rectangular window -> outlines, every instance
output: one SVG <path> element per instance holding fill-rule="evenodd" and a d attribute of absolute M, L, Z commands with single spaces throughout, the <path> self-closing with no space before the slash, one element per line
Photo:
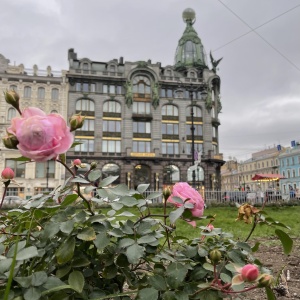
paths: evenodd
<path fill-rule="evenodd" d="M 104 120 L 103 123 L 103 132 L 121 132 L 121 121 L 108 120 Z"/>
<path fill-rule="evenodd" d="M 36 162 L 36 167 L 35 174 L 36 178 L 47 178 L 47 172 L 48 174 L 48 178 L 54 178 L 55 176 L 55 161 L 49 161 L 45 162 Z"/>
<path fill-rule="evenodd" d="M 202 136 L 203 134 L 203 129 L 202 125 L 198 124 L 194 125 L 195 130 L 194 133 L 195 136 Z M 186 124 L 186 135 L 192 135 L 192 131 L 191 129 L 192 125 L 190 124 Z M 215 137 L 214 135 L 213 137 Z"/>
<path fill-rule="evenodd" d="M 107 94 L 108 92 L 108 85 L 103 85 L 103 93 Z"/>
<path fill-rule="evenodd" d="M 151 142 L 149 141 L 133 141 L 133 152 L 139 152 L 146 153 L 144 152 L 150 153 Z"/>
<path fill-rule="evenodd" d="M 121 153 L 121 141 L 115 140 L 103 140 L 102 143 L 102 152 L 107 153 Z"/>
<path fill-rule="evenodd" d="M 166 90 L 165 89 L 161 89 L 160 94 L 161 97 L 164 98 L 166 97 Z"/>
<path fill-rule="evenodd" d="M 39 89 L 38 87 L 38 99 L 45 99 L 45 89 L 40 87 Z"/>
<path fill-rule="evenodd" d="M 133 113 L 138 114 L 150 114 L 151 108 L 151 104 L 148 102 L 136 102 L 136 100 L 133 104 Z"/>
<path fill-rule="evenodd" d="M 149 133 L 147 134 L 151 133 L 151 123 L 149 122 L 133 122 L 133 132 L 136 133 Z"/>
<path fill-rule="evenodd" d="M 173 96 L 173 90 L 172 89 L 168 89 L 167 92 L 167 97 L 168 97 L 172 98 Z"/>
<path fill-rule="evenodd" d="M 14 172 L 15 173 L 15 177 L 20 177 L 24 178 L 25 176 L 25 166 L 26 164 L 24 162 L 16 161 L 10 159 L 6 159 L 6 167 L 7 167 L 11 168 Z"/>
<path fill-rule="evenodd" d="M 24 90 L 24 98 L 30 98 L 31 96 L 31 87 L 25 87 Z"/>
<path fill-rule="evenodd" d="M 82 143 L 79 145 L 75 146 L 74 152 L 94 152 L 94 139 L 76 139 L 76 141 Z"/>
<path fill-rule="evenodd" d="M 83 83 L 82 86 L 82 91 L 85 92 L 89 92 L 89 84 L 87 83 Z"/>
<path fill-rule="evenodd" d="M 203 152 L 203 144 L 198 143 L 194 145 L 195 152 L 196 150 L 198 153 Z M 186 152 L 187 154 L 191 154 L 192 152 L 192 145 L 191 143 L 187 143 L 186 146 Z"/>
<path fill-rule="evenodd" d="M 172 124 L 162 123 L 162 134 L 174 135 L 178 135 L 179 134 L 178 129 L 179 131 L 178 127 L 179 128 L 178 124 Z"/>
<path fill-rule="evenodd" d="M 95 120 L 93 119 L 85 119 L 84 122 L 83 126 L 79 129 L 77 130 L 86 131 L 94 131 L 95 128 L 94 123 L 95 125 Z"/>
<path fill-rule="evenodd" d="M 165 154 L 179 154 L 179 143 L 162 143 L 162 153 Z"/>
<path fill-rule="evenodd" d="M 116 92 L 116 87 L 114 85 L 110 85 L 109 89 L 109 93 L 111 94 L 115 94 Z"/>
<path fill-rule="evenodd" d="M 117 86 L 117 94 L 122 94 L 122 87 L 121 86 Z"/>
<path fill-rule="evenodd" d="M 75 88 L 76 91 L 81 91 L 81 83 L 76 83 Z"/>
<path fill-rule="evenodd" d="M 95 84 L 93 83 L 91 84 L 90 85 L 90 92 L 95 92 L 96 88 L 95 89 Z"/>
<path fill-rule="evenodd" d="M 54 100 L 58 100 L 59 96 L 59 90 L 55 88 L 53 90 L 52 88 L 51 95 L 51 99 Z"/>

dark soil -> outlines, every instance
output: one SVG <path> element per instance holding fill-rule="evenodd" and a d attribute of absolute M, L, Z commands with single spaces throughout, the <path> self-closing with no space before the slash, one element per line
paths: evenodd
<path fill-rule="evenodd" d="M 279 274 L 279 285 L 273 289 L 275 295 L 277 300 L 294 299 L 300 299 L 300 239 L 294 239 L 294 245 L 293 250 L 291 254 L 287 256 L 283 253 L 283 249 L 281 245 L 271 240 L 266 240 L 260 241 L 261 244 L 259 250 L 254 256 L 259 259 L 265 267 L 271 270 L 275 278 L 278 278 Z M 246 294 L 244 299 L 256 299 L 263 300 L 267 299 L 264 289 L 256 289 Z"/>

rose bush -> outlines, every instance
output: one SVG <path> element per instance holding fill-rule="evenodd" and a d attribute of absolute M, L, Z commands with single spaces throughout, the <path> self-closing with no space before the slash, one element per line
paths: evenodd
<path fill-rule="evenodd" d="M 255 249 L 245 242 L 234 240 L 231 235 L 212 225 L 215 216 L 203 216 L 204 202 L 200 194 L 186 183 L 179 183 L 174 186 L 172 191 L 168 188 L 163 191 L 163 207 L 160 213 L 153 213 L 148 201 L 159 197 L 161 193 L 155 192 L 145 197 L 144 195 L 149 185 L 144 183 L 133 190 L 122 184 L 110 187 L 117 178 L 112 176 L 101 179 L 101 172 L 94 161 L 89 164 L 90 168 L 83 176 L 76 173 L 82 164 L 79 158 L 67 165 L 61 153 L 65 152 L 73 139 L 68 128 L 59 115 L 46 115 L 39 110 L 30 108 L 22 113 L 22 117 L 13 119 L 9 132 L 19 140 L 19 149 L 22 154 L 36 161 L 53 159 L 65 167 L 69 175 L 64 184 L 49 193 L 34 195 L 26 204 L 16 209 L 0 212 L 0 299 L 9 300 L 37 300 L 41 299 L 60 300 L 91 299 L 95 300 L 112 299 L 162 300 L 223 299 L 260 287 L 264 287 L 270 300 L 275 299 L 271 287 L 274 283 L 273 278 L 260 261 L 253 256 Z M 263 211 L 254 211 L 253 207 L 246 206 L 239 210 L 239 219 L 243 220 L 253 218 L 250 236 L 257 223 L 284 227 L 284 225 L 264 216 Z M 190 239 L 177 235 L 176 224 L 180 218 L 197 223 L 198 238 Z M 279 229 L 277 233 L 283 243 L 287 255 L 291 250 L 292 240 Z M 5 188 L 0 208 L 11 180 L 4 181 Z M 13 177 L 11 171 L 3 170 L 4 176 Z M 175 205 L 175 209 L 167 208 L 168 203 Z M 104 214 L 103 206 L 108 206 L 109 210 Z M 238 285 L 234 278 L 241 279 Z M 86 194 L 95 195 L 86 198 Z"/>
<path fill-rule="evenodd" d="M 7 129 L 8 133 L 14 135 L 18 141 L 17 147 L 23 156 L 31 159 L 35 161 L 46 161 L 55 158 L 60 154 L 65 153 L 73 143 L 74 137 L 62 116 L 54 113 L 47 115 L 41 110 L 33 107 L 29 107 L 23 111 L 21 117 L 16 117 L 12 119 L 11 126 Z"/>

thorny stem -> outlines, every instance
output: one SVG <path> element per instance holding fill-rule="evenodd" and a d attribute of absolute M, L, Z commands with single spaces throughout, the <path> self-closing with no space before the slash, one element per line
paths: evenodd
<path fill-rule="evenodd" d="M 167 216 L 166 212 L 167 200 L 165 196 L 164 199 L 164 225 L 167 226 L 166 220 L 167 222 Z M 168 245 L 169 250 L 171 246 L 170 247 L 169 232 L 169 231 L 165 226 L 166 236 L 167 241 Z"/>
<path fill-rule="evenodd" d="M 78 183 L 76 183 L 77 187 L 77 192 L 78 196 L 82 198 L 83 200 L 87 205 L 87 207 L 89 211 L 91 214 L 92 215 L 94 215 L 94 213 L 89 202 L 82 194 L 80 190 L 80 184 Z"/>

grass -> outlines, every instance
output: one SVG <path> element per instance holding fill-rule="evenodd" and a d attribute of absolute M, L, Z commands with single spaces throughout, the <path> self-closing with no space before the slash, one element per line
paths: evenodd
<path fill-rule="evenodd" d="M 299 237 L 300 227 L 300 222 L 298 222 L 298 218 L 300 215 L 300 206 L 283 206 L 281 207 L 267 207 L 263 210 L 267 213 L 267 216 L 290 227 L 290 230 L 278 226 L 274 227 L 265 225 L 258 225 L 255 230 L 250 240 L 265 238 L 271 238 L 275 237 L 275 229 L 278 228 L 287 232 L 292 237 Z M 235 239 L 244 240 L 248 235 L 252 227 L 252 224 L 247 224 L 242 221 L 236 221 L 238 213 L 236 207 L 210 207 L 204 211 L 204 216 L 211 216 L 216 215 L 215 221 L 213 223 L 214 227 L 218 228 L 222 228 L 223 231 L 232 233 Z M 194 228 L 189 224 L 182 220 L 178 220 L 176 224 L 177 230 L 176 229 L 177 235 L 192 238 L 198 237 L 201 235 L 201 231 L 198 227 L 207 225 L 210 219 L 198 220 L 196 228 Z M 163 214 L 163 207 L 150 207 L 151 213 L 154 214 Z M 137 211 L 131 208 L 127 208 L 117 212 L 117 214 L 126 210 L 137 215 Z M 100 209 L 105 213 L 111 209 L 106 208 Z M 168 211 L 169 213 L 172 209 L 168 207 Z"/>

